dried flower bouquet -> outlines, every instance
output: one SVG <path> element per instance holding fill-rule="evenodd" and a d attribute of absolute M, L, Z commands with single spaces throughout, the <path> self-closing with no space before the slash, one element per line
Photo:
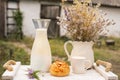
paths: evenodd
<path fill-rule="evenodd" d="M 58 24 L 67 30 L 67 36 L 73 40 L 82 41 L 94 41 L 98 38 L 99 34 L 104 33 L 102 32 L 107 33 L 104 31 L 109 31 L 105 28 L 110 25 L 114 25 L 115 23 L 111 20 L 110 22 L 110 20 L 105 18 L 105 16 L 106 14 L 102 12 L 99 8 L 100 5 L 98 4 L 94 6 L 93 6 L 91 1 L 89 0 L 83 0 L 83 2 L 79 2 L 78 0 L 74 0 L 74 4 L 70 6 L 65 6 L 63 7 L 65 15 L 66 16 L 57 17 L 58 21 L 59 20 Z"/>

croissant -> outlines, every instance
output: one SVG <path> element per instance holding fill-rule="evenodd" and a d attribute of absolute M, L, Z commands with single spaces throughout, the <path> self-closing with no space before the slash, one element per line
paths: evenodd
<path fill-rule="evenodd" d="M 61 76 L 65 76 L 69 75 L 70 71 L 69 65 L 65 62 L 63 61 L 56 61 L 50 66 L 50 70 L 49 70 L 51 75 L 60 77 Z"/>

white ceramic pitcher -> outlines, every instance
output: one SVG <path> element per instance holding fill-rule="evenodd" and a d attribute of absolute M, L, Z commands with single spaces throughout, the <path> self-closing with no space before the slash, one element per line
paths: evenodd
<path fill-rule="evenodd" d="M 94 43 L 92 41 L 90 42 L 74 41 L 67 41 L 66 43 L 65 41 L 64 48 L 69 60 L 70 60 L 71 57 L 76 56 L 85 57 L 86 59 L 91 61 L 91 66 L 89 67 L 92 67 L 92 65 L 94 62 L 94 55 L 92 47 Z M 67 49 L 67 45 L 68 43 L 72 44 L 73 48 L 71 52 L 71 56 Z"/>

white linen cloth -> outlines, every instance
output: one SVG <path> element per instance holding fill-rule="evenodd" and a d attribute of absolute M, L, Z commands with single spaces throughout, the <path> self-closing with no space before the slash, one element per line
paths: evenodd
<path fill-rule="evenodd" d="M 106 79 L 97 72 L 95 71 L 97 70 L 92 69 L 90 70 L 89 70 L 84 74 L 76 74 L 72 73 L 72 69 L 69 75 L 64 77 L 57 77 L 50 75 L 50 73 L 39 74 L 39 76 L 40 80 L 104 80 Z M 27 72 L 26 71 L 29 67 L 30 69 L 30 66 L 24 65 L 25 66 L 21 66 L 17 74 L 14 78 L 14 80 L 30 80 L 32 79 L 29 79 L 27 75 L 26 76 Z M 43 75 L 45 76 L 42 76 Z"/>

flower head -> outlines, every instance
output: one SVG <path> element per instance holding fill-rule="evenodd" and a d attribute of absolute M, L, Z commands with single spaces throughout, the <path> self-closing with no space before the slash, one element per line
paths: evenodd
<path fill-rule="evenodd" d="M 37 74 L 39 71 L 35 71 L 29 68 L 28 68 L 27 72 L 29 73 L 27 74 L 29 78 L 30 79 L 32 79 L 37 78 L 35 79 L 40 80 Z"/>

